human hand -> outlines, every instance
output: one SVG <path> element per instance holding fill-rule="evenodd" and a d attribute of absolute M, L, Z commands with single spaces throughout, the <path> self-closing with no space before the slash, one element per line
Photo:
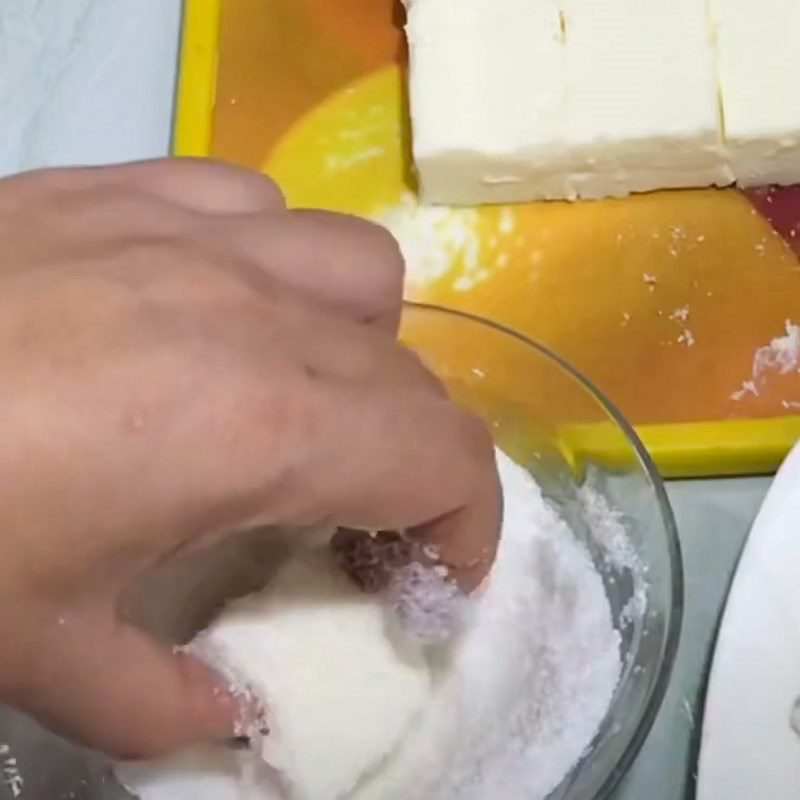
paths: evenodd
<path fill-rule="evenodd" d="M 60 731 L 120 757 L 150 757 L 188 743 L 231 735 L 236 703 L 201 662 L 164 648 L 119 617 L 120 597 L 139 577 L 172 558 L 213 545 L 228 533 L 263 524 L 288 526 L 327 525 L 361 529 L 413 529 L 413 536 L 438 545 L 464 589 L 474 588 L 489 568 L 499 536 L 500 494 L 491 441 L 482 424 L 454 407 L 415 357 L 397 344 L 403 262 L 391 237 L 365 222 L 328 213 L 287 211 L 277 188 L 263 176 L 209 162 L 165 161 L 109 168 L 47 171 L 0 180 L 0 382 L 3 387 L 3 434 L 0 452 L 0 697 Z"/>

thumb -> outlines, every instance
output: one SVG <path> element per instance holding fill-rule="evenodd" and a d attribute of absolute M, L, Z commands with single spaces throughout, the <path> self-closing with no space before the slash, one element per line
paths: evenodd
<path fill-rule="evenodd" d="M 158 757 L 190 744 L 224 739 L 232 737 L 240 704 L 229 692 L 224 680 L 199 660 L 188 654 L 172 652 L 136 628 L 118 621 L 113 618 L 87 625 L 85 620 L 62 618 L 58 631 L 47 639 L 46 652 L 41 652 L 36 665 L 30 672 L 18 704 L 52 729 L 117 758 L 133 760 Z"/>

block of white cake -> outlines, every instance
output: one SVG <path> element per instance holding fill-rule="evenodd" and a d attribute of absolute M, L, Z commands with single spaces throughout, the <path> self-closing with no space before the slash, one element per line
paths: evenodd
<path fill-rule="evenodd" d="M 732 179 L 722 148 L 710 29 L 704 0 L 557 0 L 564 20 L 567 89 L 564 140 L 569 152 L 570 180 L 580 198 L 597 198 L 665 188 L 729 184 Z"/>
<path fill-rule="evenodd" d="M 412 0 L 407 3 L 410 52 L 410 87 L 415 159 L 424 200 L 435 203 L 468 204 L 566 198 L 618 196 L 657 188 L 731 183 L 732 179 L 719 140 L 718 108 L 709 23 L 704 0 L 492 0 Z"/>
<path fill-rule="evenodd" d="M 415 158 L 423 199 L 432 203 L 463 204 L 608 197 L 666 188 L 800 183 L 800 0 L 463 0 L 407 0 L 410 55 L 410 90 Z"/>
<path fill-rule="evenodd" d="M 800 183 L 800 2 L 796 0 L 708 0 L 715 37 L 716 61 L 724 114 L 725 135 L 733 171 L 740 186 Z"/>
<path fill-rule="evenodd" d="M 407 30 L 410 46 L 410 92 L 415 161 L 425 198 L 433 202 L 475 204 L 486 202 L 529 199 L 533 186 L 541 197 L 563 197 L 571 194 L 563 145 L 566 107 L 565 55 L 557 5 L 549 0 L 415 0 L 407 3 Z"/>

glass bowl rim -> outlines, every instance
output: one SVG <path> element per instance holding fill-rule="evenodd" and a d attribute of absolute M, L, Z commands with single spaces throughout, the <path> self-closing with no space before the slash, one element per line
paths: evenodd
<path fill-rule="evenodd" d="M 608 397 L 575 367 L 545 346 L 505 325 L 469 312 L 425 302 L 403 300 L 403 310 L 418 310 L 469 322 L 511 338 L 537 352 L 565 372 L 595 399 L 620 429 L 635 452 L 640 466 L 653 489 L 666 535 L 670 569 L 670 614 L 657 674 L 621 757 L 611 770 L 594 796 L 594 800 L 607 800 L 631 767 L 649 734 L 668 689 L 679 644 L 684 612 L 684 580 L 682 554 L 676 521 L 663 481 L 652 459 L 632 425 Z"/>

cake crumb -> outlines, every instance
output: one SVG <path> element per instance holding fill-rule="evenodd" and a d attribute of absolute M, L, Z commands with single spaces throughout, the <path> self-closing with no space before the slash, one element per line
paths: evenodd
<path fill-rule="evenodd" d="M 690 313 L 689 306 L 683 306 L 678 308 L 677 308 L 670 314 L 669 319 L 673 321 L 685 322 L 688 320 Z"/>
<path fill-rule="evenodd" d="M 730 399 L 736 401 L 740 401 L 749 395 L 758 397 L 759 393 L 755 384 L 751 379 L 742 383 L 741 388 L 735 391 L 731 394 Z"/>

